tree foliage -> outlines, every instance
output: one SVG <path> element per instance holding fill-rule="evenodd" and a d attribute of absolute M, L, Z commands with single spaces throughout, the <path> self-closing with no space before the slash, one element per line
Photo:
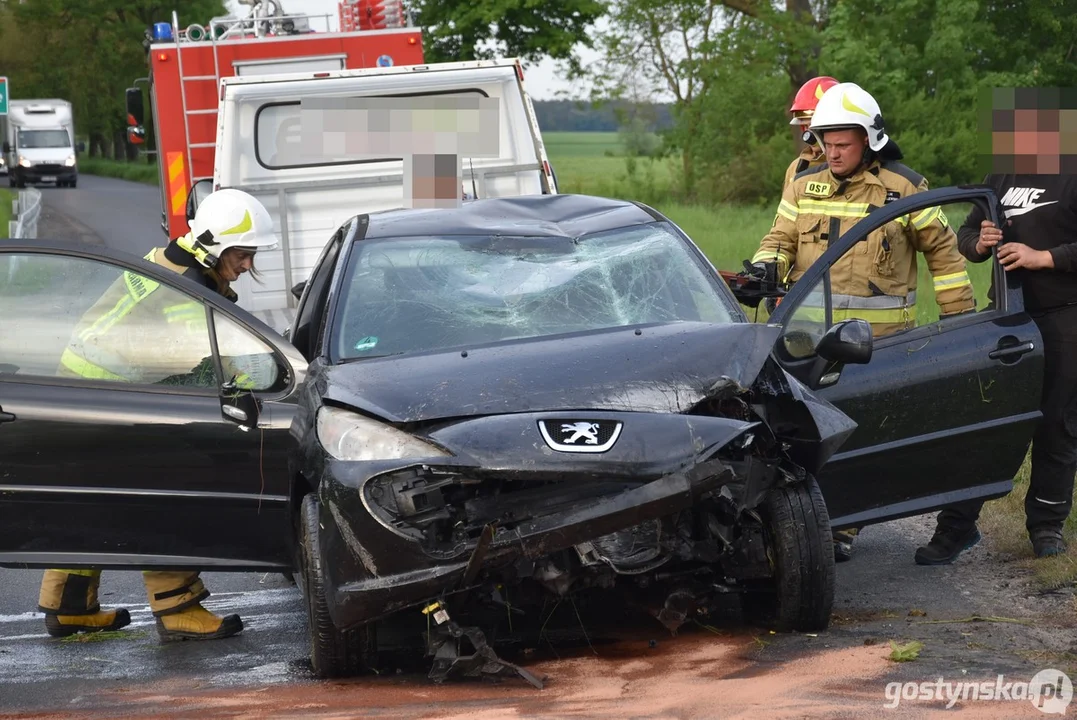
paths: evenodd
<path fill-rule="evenodd" d="M 124 150 L 122 135 L 125 126 L 124 91 L 137 78 L 147 76 L 148 66 L 143 42 L 145 30 L 155 22 L 170 20 L 173 9 L 191 22 L 207 23 L 212 17 L 226 14 L 221 0 L 77 0 L 26 0 L 22 2 L 5 2 L 0 8 L 0 62 L 9 78 L 13 98 L 63 98 L 73 103 L 77 133 L 90 138 L 91 154 L 103 153 L 111 146 L 118 157 Z"/>
<path fill-rule="evenodd" d="M 908 164 L 927 176 L 933 186 L 977 181 L 978 113 L 985 93 L 995 87 L 1074 87 L 1077 81 L 1077 0 L 830 0 L 612 0 L 609 31 L 600 38 L 605 60 L 596 70 L 601 94 L 613 94 L 643 82 L 652 87 L 652 98 L 671 97 L 676 123 L 665 148 L 684 157 L 683 190 L 687 197 L 714 201 L 773 201 L 779 196 L 784 170 L 795 156 L 798 140 L 788 124 L 789 100 L 802 82 L 820 73 L 859 84 L 879 100 L 889 133 L 900 144 Z"/>
<path fill-rule="evenodd" d="M 570 73 L 577 74 L 580 68 L 575 52 L 576 45 L 593 47 L 589 32 L 594 21 L 605 13 L 605 3 L 598 0 L 560 0 L 556 2 L 541 0 L 416 0 L 417 21 L 424 29 L 425 58 L 431 62 L 448 62 L 509 56 L 535 62 L 547 57 L 566 62 Z"/>

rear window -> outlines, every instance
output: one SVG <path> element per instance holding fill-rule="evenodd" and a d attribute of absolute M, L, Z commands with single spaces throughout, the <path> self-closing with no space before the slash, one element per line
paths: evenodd
<path fill-rule="evenodd" d="M 343 287 L 342 311 L 337 313 L 332 341 L 336 359 L 345 360 L 403 354 L 656 323 L 693 322 L 736 323 L 736 310 L 720 291 L 713 276 L 684 241 L 664 223 L 629 227 L 582 237 L 434 236 L 360 240 L 352 254 Z"/>
<path fill-rule="evenodd" d="M 291 102 L 271 103 L 261 106 L 255 114 L 255 150 L 257 162 L 267 169 L 274 170 L 308 167 L 319 167 L 392 161 L 402 159 L 390 157 L 372 159 L 363 161 L 317 162 L 303 156 L 301 144 L 301 102 Z M 435 95 L 472 95 L 488 97 L 486 92 L 477 88 L 440 92 L 393 94 L 384 97 L 411 97 Z"/>

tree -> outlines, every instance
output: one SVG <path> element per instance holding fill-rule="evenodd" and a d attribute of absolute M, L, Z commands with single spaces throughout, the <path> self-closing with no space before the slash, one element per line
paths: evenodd
<path fill-rule="evenodd" d="M 978 113 L 983 94 L 998 87 L 1077 86 L 1077 65 L 1073 50 L 1077 27 L 1074 13 L 1065 9 L 1073 0 L 1040 0 L 1036 2 L 1002 2 L 978 0 L 892 0 L 885 15 L 880 14 L 874 0 L 845 0 L 833 10 L 821 56 L 821 66 L 843 81 L 855 82 L 874 95 L 881 106 L 888 130 L 902 148 L 908 162 L 937 186 L 982 180 L 977 164 Z"/>
<path fill-rule="evenodd" d="M 580 72 L 579 62 L 574 51 L 577 45 L 592 47 L 589 31 L 594 22 L 605 13 L 606 4 L 600 0 L 561 0 L 554 2 L 539 0 L 417 0 L 417 21 L 424 29 L 424 50 L 426 59 L 431 62 L 448 62 L 508 56 L 536 62 L 545 57 L 565 61 L 573 76 Z"/>
<path fill-rule="evenodd" d="M 685 194 L 691 197 L 695 186 L 695 137 L 702 119 L 695 101 L 698 96 L 706 93 L 712 78 L 709 70 L 716 50 L 714 38 L 721 24 L 718 15 L 721 4 L 712 0 L 615 0 L 610 5 L 608 30 L 600 34 L 598 39 L 604 59 L 590 71 L 595 99 L 620 99 L 630 92 L 636 99 L 664 95 L 673 98 L 673 111 L 676 122 L 675 131 L 667 135 L 668 149 L 680 151 L 682 172 L 681 177 Z"/>
<path fill-rule="evenodd" d="M 16 97 L 61 97 L 73 103 L 77 132 L 89 137 L 91 155 L 104 154 L 110 145 L 116 158 L 122 158 L 126 150 L 123 135 L 125 126 L 124 91 L 134 79 L 147 75 L 147 60 L 143 43 L 145 30 L 154 22 L 169 19 L 174 8 L 182 16 L 206 22 L 212 17 L 226 14 L 223 3 L 217 0 L 80 0 L 29 0 L 19 3 L 5 3 L 0 12 L 0 63 L 11 78 Z"/>

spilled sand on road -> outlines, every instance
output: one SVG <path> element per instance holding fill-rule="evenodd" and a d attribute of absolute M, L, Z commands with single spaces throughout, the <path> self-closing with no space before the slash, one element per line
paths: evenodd
<path fill-rule="evenodd" d="M 65 712 L 63 717 L 168 718 L 424 718 L 443 720 L 491 720 L 503 718 L 843 718 L 883 712 L 902 717 L 952 717 L 955 713 L 978 717 L 1041 717 L 1028 701 L 994 702 L 963 701 L 949 711 L 940 702 L 906 702 L 896 710 L 884 708 L 884 687 L 898 667 L 888 659 L 889 647 L 881 645 L 828 648 L 822 638 L 818 650 L 782 662 L 766 662 L 751 658 L 757 641 L 750 635 L 694 633 L 664 640 L 650 648 L 646 640 L 632 640 L 587 650 L 570 657 L 528 662 L 528 670 L 549 678 L 544 690 L 536 690 L 521 680 L 511 679 L 496 683 L 456 680 L 437 686 L 421 676 L 408 675 L 329 682 L 301 681 L 293 684 L 238 688 L 199 688 L 175 679 L 146 688 L 133 688 L 97 697 L 109 711 Z M 48 715 L 22 715 L 44 719 Z"/>

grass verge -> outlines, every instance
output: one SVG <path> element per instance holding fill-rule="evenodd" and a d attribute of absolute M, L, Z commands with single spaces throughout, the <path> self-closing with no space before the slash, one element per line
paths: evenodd
<path fill-rule="evenodd" d="M 9 237 L 9 223 L 12 218 L 12 202 L 14 198 L 12 191 L 5 189 L 0 189 L 0 238 L 5 238 Z"/>
<path fill-rule="evenodd" d="M 1077 515 L 1071 514 L 1064 526 L 1064 534 L 1068 547 L 1067 553 L 1055 557 L 1039 559 L 1034 557 L 1026 528 L 1024 502 L 1028 491 L 1031 468 L 1030 456 L 1026 458 L 1015 481 L 1015 488 L 1009 495 L 985 504 L 981 517 L 980 526 L 983 533 L 993 547 L 1014 557 L 1021 566 L 1029 569 L 1038 588 L 1045 591 L 1058 589 L 1077 584 Z M 1077 500 L 1077 489 L 1073 497 Z"/>
<path fill-rule="evenodd" d="M 79 159 L 79 171 L 83 174 L 103 176 L 156 185 L 160 182 L 157 163 L 147 164 L 143 159 L 132 163 L 102 158 L 84 157 Z"/>

